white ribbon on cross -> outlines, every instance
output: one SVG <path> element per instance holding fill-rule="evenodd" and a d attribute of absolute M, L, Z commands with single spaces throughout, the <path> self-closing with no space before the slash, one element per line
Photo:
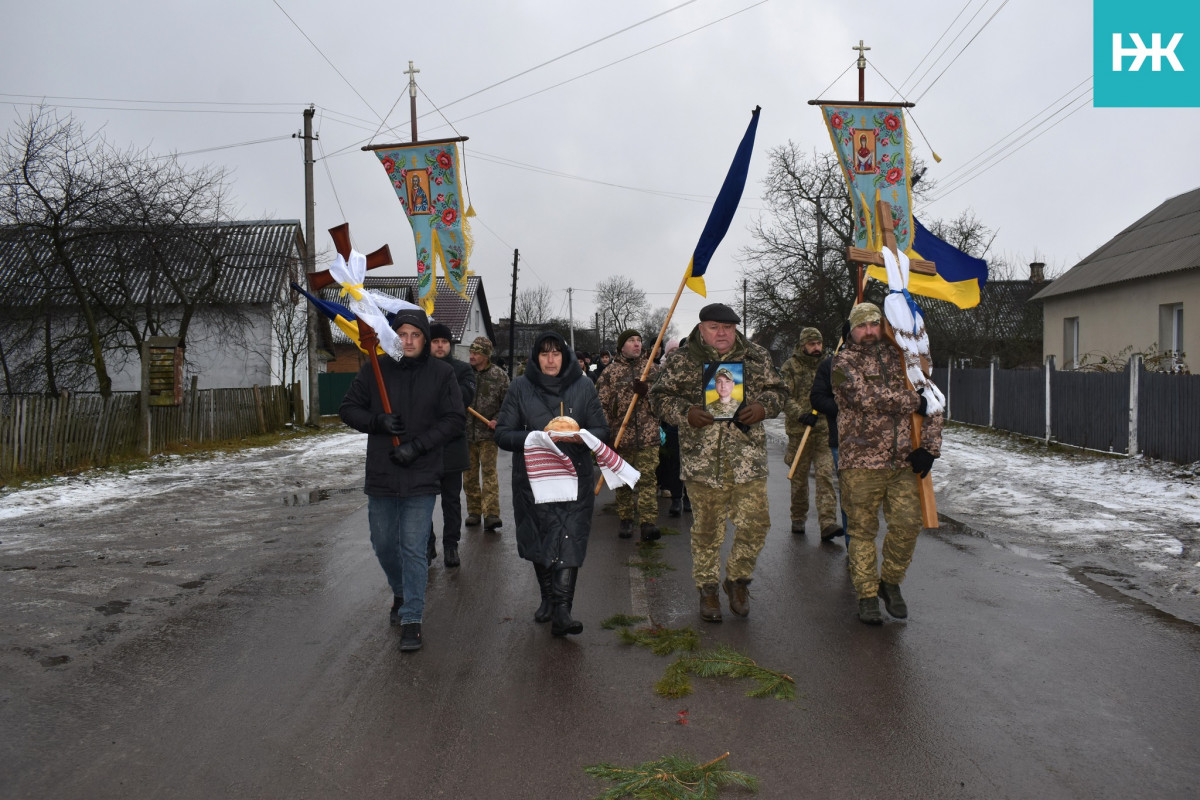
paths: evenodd
<path fill-rule="evenodd" d="M 364 289 L 366 269 L 366 257 L 352 248 L 348 261 L 339 254 L 329 269 L 330 274 L 342 287 L 341 296 L 349 295 L 348 307 L 356 316 L 374 329 L 379 339 L 380 347 L 395 360 L 403 359 L 403 351 L 399 339 L 387 321 L 386 313 L 395 313 L 401 310 L 422 310 L 420 306 L 391 296 L 379 291 Z"/>
<path fill-rule="evenodd" d="M 907 291 L 910 273 L 909 257 L 903 252 L 894 255 L 886 246 L 882 251 L 888 281 L 889 293 L 884 301 L 884 313 L 893 330 L 894 337 L 903 354 L 907 376 L 914 389 L 924 392 L 927 403 L 926 414 L 942 412 L 945 407 L 945 397 L 924 371 L 924 364 L 932 365 L 928 335 L 925 327 L 923 314 Z"/>

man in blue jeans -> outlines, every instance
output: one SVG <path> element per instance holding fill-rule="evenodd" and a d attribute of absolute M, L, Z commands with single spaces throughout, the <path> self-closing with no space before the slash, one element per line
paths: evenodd
<path fill-rule="evenodd" d="M 390 620 L 401 627 L 400 651 L 415 651 L 422 647 L 422 624 L 428 565 L 426 551 L 434 506 L 441 489 L 444 444 L 464 428 L 465 422 L 461 393 L 452 366 L 431 356 L 429 320 L 422 310 L 398 311 L 392 323 L 402 346 L 403 357 L 398 361 L 386 355 L 379 356 L 379 365 L 392 413 L 385 413 L 372 366 L 368 361 L 358 372 L 340 407 L 340 416 L 347 425 L 368 435 L 364 492 L 368 495 L 369 526 L 372 545 L 394 595 Z"/>

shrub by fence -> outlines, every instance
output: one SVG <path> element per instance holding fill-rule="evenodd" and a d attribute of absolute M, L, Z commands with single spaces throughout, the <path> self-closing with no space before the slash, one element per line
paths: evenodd
<path fill-rule="evenodd" d="M 63 394 L 53 397 L 37 395 L 0 395 L 0 478 L 22 473 L 46 474 L 108 464 L 113 460 L 145 452 L 159 452 L 171 445 L 184 442 L 195 443 L 224 440 L 282 429 L 293 417 L 295 387 L 273 386 L 245 388 L 185 391 L 181 406 L 150 408 L 150 439 L 148 447 L 141 421 L 139 393 L 117 393 L 106 399 L 97 394 Z"/>
<path fill-rule="evenodd" d="M 1149 372 L 1137 357 L 1121 372 L 1057 371 L 1051 358 L 1042 370 L 1001 370 L 995 361 L 990 369 L 935 369 L 933 378 L 947 395 L 949 420 L 990 427 L 1084 448 L 1152 457 L 1180 463 L 1200 462 L 1200 376 Z"/>

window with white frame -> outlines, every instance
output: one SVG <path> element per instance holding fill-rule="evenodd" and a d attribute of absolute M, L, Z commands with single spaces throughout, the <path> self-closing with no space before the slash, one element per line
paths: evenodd
<path fill-rule="evenodd" d="M 1173 304 L 1164 304 L 1159 306 L 1159 349 L 1163 352 L 1173 352 L 1177 354 L 1183 351 L 1183 304 L 1178 302 Z"/>
<path fill-rule="evenodd" d="M 1063 369 L 1075 369 L 1079 364 L 1079 317 L 1074 317 L 1064 318 L 1063 359 Z"/>

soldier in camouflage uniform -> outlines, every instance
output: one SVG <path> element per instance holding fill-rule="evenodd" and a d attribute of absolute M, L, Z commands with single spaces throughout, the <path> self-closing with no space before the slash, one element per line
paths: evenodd
<path fill-rule="evenodd" d="M 913 413 L 925 415 L 926 398 L 906 385 L 904 361 L 894 346 L 882 339 L 880 308 L 870 303 L 859 303 L 850 313 L 850 342 L 833 358 L 831 380 L 838 408 L 839 478 L 848 525 L 850 570 L 858 600 L 858 618 L 866 624 L 882 624 L 878 601 L 881 596 L 890 616 L 906 619 L 908 610 L 899 588 L 912 559 L 921 525 L 918 476 L 926 476 L 940 451 L 943 416 L 939 413 L 927 417 L 922 425 L 921 448 L 912 448 L 911 425 Z M 882 567 L 876 573 L 878 514 L 882 504 L 886 525 Z"/>
<path fill-rule="evenodd" d="M 828 420 L 814 410 L 809 399 L 814 377 L 821 359 L 823 339 L 818 328 L 805 327 L 791 357 L 782 367 L 779 374 L 788 388 L 788 399 L 785 409 L 785 429 L 789 439 L 784 462 L 790 465 L 805 431 L 812 428 L 791 481 L 791 529 L 794 534 L 803 535 L 809 508 L 808 476 L 811 468 L 815 471 L 816 501 L 821 539 L 827 541 L 843 533 L 836 519 L 837 510 L 833 478 L 833 458 L 829 443 Z"/>
<path fill-rule="evenodd" d="M 468 516 L 465 522 L 466 526 L 478 526 L 482 514 L 485 530 L 494 531 L 501 526 L 497 465 L 498 448 L 494 440 L 495 420 L 509 387 L 509 377 L 500 367 L 490 364 L 493 344 L 485 337 L 479 336 L 472 342 L 469 352 L 469 363 L 475 371 L 476 391 L 473 409 L 490 421 L 486 424 L 468 412 L 467 433 L 469 448 L 469 464 L 464 483 L 467 498 Z"/>
<path fill-rule="evenodd" d="M 624 429 L 617 452 L 642 475 L 633 489 L 620 485 L 615 492 L 620 523 L 619 538 L 631 538 L 635 521 L 640 521 L 639 533 L 641 541 L 653 541 L 661 537 L 656 523 L 658 514 L 656 473 L 660 440 L 660 429 L 658 421 L 645 398 L 649 390 L 649 383 L 640 379 L 649 355 L 642 352 L 642 341 L 638 330 L 625 330 L 618 338 L 618 356 L 602 372 L 596 383 L 597 392 L 611 431 L 618 431 L 634 396 L 639 396 L 633 415 Z M 656 367 L 648 377 L 658 372 Z"/>
<path fill-rule="evenodd" d="M 668 358 L 650 392 L 651 406 L 662 421 L 679 427 L 681 472 L 691 499 L 694 517 L 691 532 L 693 576 L 700 593 L 700 614 L 704 621 L 722 621 L 718 584 L 720 576 L 719 558 L 728 520 L 735 526 L 734 538 L 724 583 L 731 611 L 745 617 L 749 610 L 748 586 L 770 525 L 767 492 L 767 464 L 766 435 L 761 421 L 779 415 L 788 395 L 767 351 L 736 331 L 740 319 L 730 307 L 714 303 L 700 310 L 700 322 L 680 348 Z M 721 362 L 743 362 L 743 400 L 734 420 L 717 422 L 705 408 L 705 387 Z"/>

